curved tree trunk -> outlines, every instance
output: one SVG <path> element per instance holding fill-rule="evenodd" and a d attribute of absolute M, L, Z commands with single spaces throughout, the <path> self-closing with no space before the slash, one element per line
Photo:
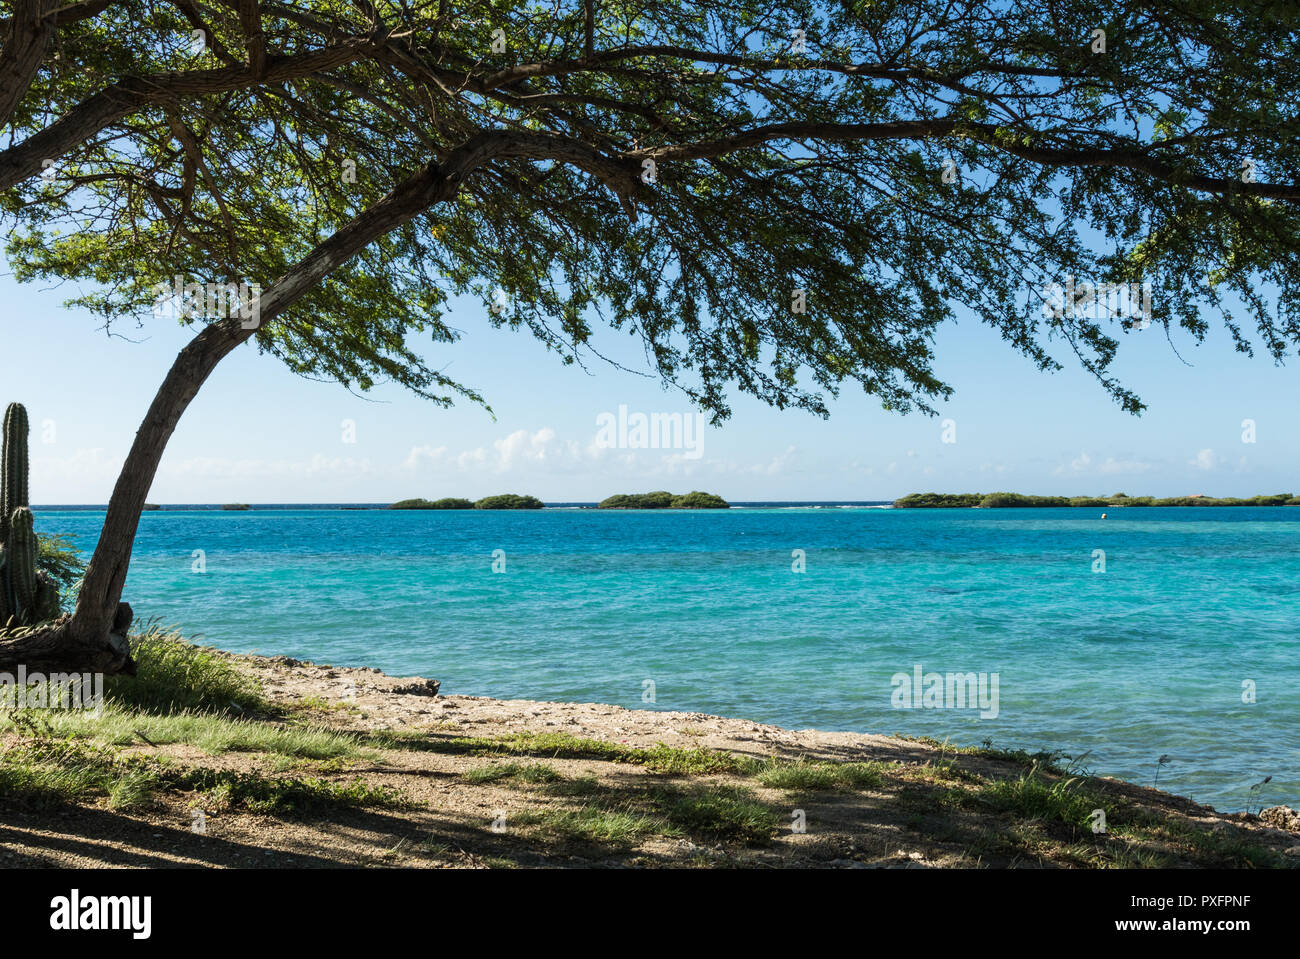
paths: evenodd
<path fill-rule="evenodd" d="M 85 575 L 70 626 L 73 635 L 84 641 L 107 634 L 116 616 L 139 519 L 164 451 L 182 414 L 219 362 L 254 333 L 241 328 L 237 320 L 226 319 L 209 325 L 181 350 L 158 391 L 136 435 L 109 500 L 102 532 Z"/>
<path fill-rule="evenodd" d="M 94 672 L 135 674 L 126 636 L 133 617 L 130 606 L 120 601 L 139 519 L 163 452 L 184 410 L 221 359 L 254 334 L 240 327 L 238 320 L 223 320 L 206 327 L 180 351 L 148 410 L 122 468 L 109 501 L 101 535 L 85 575 L 74 613 L 45 624 L 0 634 L 0 671 L 23 665 L 30 672 Z"/>

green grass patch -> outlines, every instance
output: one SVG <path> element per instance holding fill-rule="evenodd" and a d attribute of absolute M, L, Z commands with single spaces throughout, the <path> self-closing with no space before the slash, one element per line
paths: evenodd
<path fill-rule="evenodd" d="M 113 808 L 126 808 L 139 805 L 148 800 L 161 783 L 152 763 L 144 759 L 120 756 L 113 749 L 67 740 L 46 740 L 42 739 L 11 746 L 0 753 L 0 795 L 37 803 L 69 803 L 90 798 L 106 797 Z"/>
<path fill-rule="evenodd" d="M 17 743 L 0 752 L 0 795 L 40 803 L 90 802 L 104 797 L 113 809 L 145 805 L 164 791 L 201 792 L 197 805 L 210 810 L 235 807 L 266 813 L 367 806 L 403 805 L 404 799 L 389 787 L 370 787 L 360 779 L 342 784 L 311 777 L 269 777 L 259 774 L 181 767 L 142 754 L 127 754 L 111 746 L 67 738 L 43 736 Z"/>
<path fill-rule="evenodd" d="M 1043 751 L 1031 753 L 1022 749 L 1013 749 L 995 748 L 989 740 L 978 746 L 963 746 L 955 745 L 946 740 L 941 741 L 932 737 L 924 736 L 918 737 L 895 733 L 894 738 L 926 745 L 940 750 L 941 757 L 948 754 L 964 756 L 971 756 L 996 761 L 1007 762 L 1029 769 L 1037 768 L 1044 771 L 1057 773 L 1066 771 L 1059 765 L 1061 758 L 1067 758 L 1058 753 Z"/>
<path fill-rule="evenodd" d="M 572 840 L 624 846 L 644 837 L 657 836 L 673 838 L 688 837 L 701 842 L 741 842 L 755 846 L 770 842 L 780 820 L 777 812 L 757 799 L 749 789 L 735 786 L 709 786 L 687 789 L 668 787 L 613 787 L 599 784 L 593 779 L 556 783 L 547 790 L 551 795 L 574 795 L 589 799 L 576 807 L 559 805 L 530 810 L 515 815 L 513 821 L 522 826 L 535 826 L 541 834 Z"/>
<path fill-rule="evenodd" d="M 131 637 L 131 653 L 137 664 L 137 676 L 109 676 L 105 682 L 105 698 L 123 708 L 164 714 L 184 710 L 199 710 L 219 712 L 271 712 L 271 706 L 262 696 L 255 682 L 215 652 L 186 641 L 179 633 L 151 622 L 144 631 Z"/>
<path fill-rule="evenodd" d="M 389 787 L 369 785 L 359 778 L 347 783 L 338 783 L 311 777 L 270 778 L 259 774 L 192 768 L 170 777 L 167 784 L 173 788 L 201 793 L 190 805 L 209 811 L 240 808 L 263 814 L 318 813 L 341 809 L 369 807 L 401 807 L 410 804 L 399 792 Z"/>
<path fill-rule="evenodd" d="M 105 705 L 100 716 L 83 710 L 45 711 L 38 721 L 23 713 L 0 714 L 0 730 L 29 731 L 37 721 L 42 734 L 60 738 L 74 738 L 92 740 L 111 745 L 144 744 L 164 745 L 181 744 L 193 745 L 213 755 L 229 752 L 265 752 L 299 758 L 320 760 L 361 755 L 360 737 L 319 727 L 290 725 L 233 717 L 222 713 L 182 712 L 167 714 L 140 713 L 111 702 Z"/>
<path fill-rule="evenodd" d="M 604 786 L 593 774 L 569 779 L 565 779 L 549 784 L 546 788 L 547 793 L 553 796 L 576 797 L 590 797 L 605 794 L 613 791 L 613 787 Z"/>
<path fill-rule="evenodd" d="M 1175 854 L 1204 866 L 1264 868 L 1297 868 L 1295 862 L 1272 850 L 1247 841 L 1229 829 L 1215 830 L 1202 828 L 1170 817 L 1147 811 L 1140 811 L 1112 826 L 1111 834 L 1148 845 L 1159 844 L 1163 865 L 1176 866 Z"/>
<path fill-rule="evenodd" d="M 82 709 L 54 709 L 0 714 L 0 730 L 60 739 L 77 738 L 113 745 L 135 743 L 192 745 L 214 754 L 236 751 L 265 752 L 304 759 L 323 760 L 362 754 L 361 736 L 276 720 L 284 718 L 262 696 L 256 683 L 219 654 L 183 640 L 178 634 L 153 624 L 132 638 L 132 651 L 138 662 L 138 676 L 107 677 L 104 702 L 98 713 Z"/>
<path fill-rule="evenodd" d="M 979 802 L 1018 819 L 1054 822 L 1077 828 L 1087 828 L 1094 810 L 1103 809 L 1109 821 L 1115 814 L 1114 804 L 1083 785 L 1081 780 L 1073 778 L 1049 782 L 1033 772 L 1018 779 L 997 780 L 988 784 L 976 795 Z"/>
<path fill-rule="evenodd" d="M 687 793 L 657 793 L 657 801 L 669 823 L 695 837 L 712 840 L 734 841 L 755 845 L 770 843 L 778 824 L 777 814 L 769 807 L 756 799 L 750 791 L 741 787 L 727 786 L 694 791 Z"/>
<path fill-rule="evenodd" d="M 468 783 L 479 784 L 507 781 L 520 784 L 547 784 L 559 782 L 564 778 L 550 766 L 537 763 L 529 764 L 508 762 L 490 764 L 472 769 L 462 774 L 462 779 Z"/>
<path fill-rule="evenodd" d="M 661 834 L 670 829 L 664 818 L 628 809 L 607 808 L 599 805 L 590 805 L 574 809 L 544 809 L 525 812 L 513 818 L 519 825 L 534 827 L 539 833 L 567 840 L 615 845 L 628 845 L 645 836 Z"/>
<path fill-rule="evenodd" d="M 365 744 L 376 748 L 418 750 L 489 757 L 496 756 L 524 756 L 558 759 L 591 759 L 643 766 L 656 772 L 673 775 L 719 774 L 728 773 L 747 775 L 763 769 L 763 762 L 721 751 L 697 747 L 683 748 L 660 744 L 647 748 L 578 737 L 559 733 L 522 733 L 501 737 L 453 737 L 397 731 L 381 731 L 364 738 Z"/>
<path fill-rule="evenodd" d="M 757 781 L 764 786 L 798 792 L 838 789 L 861 789 L 878 788 L 885 783 L 885 763 L 840 763 L 799 759 L 791 762 L 774 761 L 757 773 Z"/>

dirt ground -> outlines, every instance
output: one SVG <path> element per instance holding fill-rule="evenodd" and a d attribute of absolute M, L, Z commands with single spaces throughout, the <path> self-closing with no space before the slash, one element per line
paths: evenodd
<path fill-rule="evenodd" d="M 615 706 L 436 695 L 436 683 L 369 670 L 321 666 L 280 658 L 229 657 L 257 679 L 267 699 L 293 709 L 290 721 L 357 733 L 393 731 L 403 737 L 394 744 L 335 761 L 292 760 L 266 752 L 206 752 L 192 745 L 133 743 L 128 752 L 208 768 L 273 776 L 290 774 L 391 789 L 401 803 L 330 809 L 322 814 L 268 815 L 206 802 L 202 795 L 166 791 L 148 808 L 123 811 L 99 800 L 49 808 L 0 796 L 0 867 L 346 867 L 713 866 L 882 868 L 1139 865 L 1244 865 L 1236 850 L 1245 844 L 1274 858 L 1269 865 L 1300 865 L 1300 819 L 1222 814 L 1177 796 L 1105 778 L 1089 782 L 1128 808 L 1156 815 L 1178 827 L 1110 837 L 987 806 L 969 798 L 989 783 L 1024 777 L 1025 764 L 881 735 L 788 729 L 705 714 L 630 710 Z M 630 747 L 720 750 L 746 758 L 893 764 L 884 781 L 859 788 L 772 788 L 739 771 L 667 775 L 660 769 L 565 748 L 510 756 L 479 752 L 468 739 L 493 742 L 520 734 L 558 734 Z M 755 834 L 711 835 L 709 815 L 733 816 L 732 794 L 771 813 Z M 1177 831 L 1184 827 L 1200 838 L 1191 843 Z"/>

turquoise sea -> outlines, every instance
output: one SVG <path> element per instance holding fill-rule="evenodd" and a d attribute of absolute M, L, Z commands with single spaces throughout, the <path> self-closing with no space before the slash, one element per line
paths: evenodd
<path fill-rule="evenodd" d="M 561 508 L 529 512 L 349 510 L 319 507 L 256 508 L 247 512 L 174 508 L 143 514 L 125 595 L 140 620 L 156 616 L 215 646 L 438 678 L 444 693 L 613 703 L 631 707 L 716 713 L 787 726 L 931 736 L 955 742 L 1084 754 L 1089 769 L 1150 785 L 1162 755 L 1159 785 L 1223 809 L 1300 802 L 1300 661 L 1300 508 L 1159 508 L 1095 509 L 906 510 L 776 506 L 701 512 L 616 512 Z M 892 676 L 925 672 L 998 674 L 996 717 L 971 708 L 897 708 Z M 93 548 L 103 510 L 38 509 L 38 530 L 74 534 L 81 550 Z M 643 702 L 647 679 L 653 682 L 654 702 Z M 791 571 L 801 549 L 807 571 Z M 193 571 L 200 549 L 206 572 Z"/>

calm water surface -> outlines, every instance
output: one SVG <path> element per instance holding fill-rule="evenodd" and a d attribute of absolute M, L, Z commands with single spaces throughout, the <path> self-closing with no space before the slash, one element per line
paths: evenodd
<path fill-rule="evenodd" d="M 1300 617 L 1300 507 L 1111 509 L 1106 521 L 1093 509 L 939 510 L 760 508 L 705 512 L 276 510 L 166 510 L 143 515 L 125 595 L 141 620 L 155 616 L 224 649 L 275 654 L 439 678 L 444 692 L 718 713 L 789 726 L 950 737 L 954 742 L 1084 753 L 1094 771 L 1150 784 L 1162 753 L 1161 785 L 1228 810 L 1246 806 L 1250 785 L 1272 774 L 1261 799 L 1300 805 L 1300 691 L 1296 636 Z M 998 715 L 988 719 L 971 709 L 895 709 L 891 676 L 924 671 L 998 673 Z M 93 548 L 102 511 L 38 510 L 38 530 L 76 534 L 79 548 Z M 806 573 L 792 573 L 793 550 L 805 551 Z M 493 551 L 504 550 L 506 573 L 492 572 Z M 204 550 L 206 573 L 192 572 L 194 550 Z M 656 703 L 641 702 L 646 679 L 655 683 Z M 1245 681 L 1255 683 L 1257 703 L 1242 702 Z M 1105 552 L 1105 573 L 1094 572 L 1094 550 Z"/>

